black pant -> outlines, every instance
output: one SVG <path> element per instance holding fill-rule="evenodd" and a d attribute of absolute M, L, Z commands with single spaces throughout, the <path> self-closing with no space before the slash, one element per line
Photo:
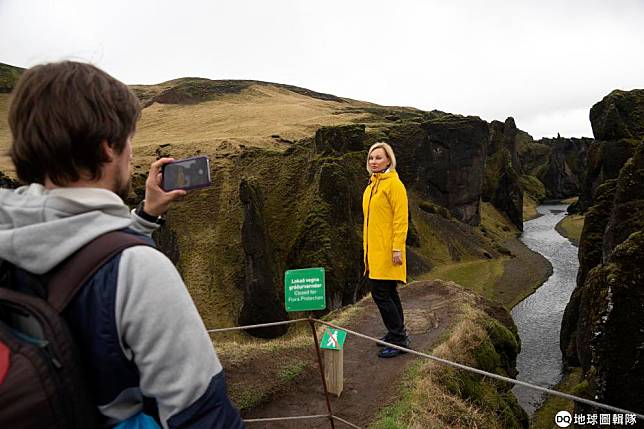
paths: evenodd
<path fill-rule="evenodd" d="M 404 316 L 401 302 L 397 290 L 397 282 L 394 280 L 386 280 L 368 279 L 371 285 L 372 293 L 372 297 L 379 310 L 385 326 L 388 331 L 387 335 L 389 342 L 400 345 L 405 345 L 405 341 L 407 336 L 404 324 Z"/>

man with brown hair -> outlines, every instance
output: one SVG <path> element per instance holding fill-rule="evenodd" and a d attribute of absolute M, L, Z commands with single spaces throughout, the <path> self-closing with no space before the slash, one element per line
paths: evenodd
<path fill-rule="evenodd" d="M 152 164 L 146 184 L 146 199 L 140 208 L 131 212 L 122 200 L 130 188 L 131 142 L 140 113 L 139 101 L 127 86 L 92 65 L 68 61 L 36 66 L 24 72 L 13 94 L 9 114 L 9 122 L 13 138 L 10 154 L 20 180 L 28 185 L 14 190 L 0 189 L 0 258 L 36 275 L 46 274 L 83 246 L 105 233 L 118 230 L 149 236 L 173 200 L 185 194 L 182 190 L 165 193 L 160 187 L 161 167 L 172 159 L 162 159 Z M 104 425 L 115 425 L 142 412 L 144 400 L 151 398 L 156 402 L 159 423 L 168 428 L 243 428 L 243 423 L 227 396 L 222 368 L 202 321 L 176 269 L 164 255 L 152 247 L 141 245 L 128 248 L 107 262 L 80 289 L 63 314 L 80 349 L 90 389 Z"/>

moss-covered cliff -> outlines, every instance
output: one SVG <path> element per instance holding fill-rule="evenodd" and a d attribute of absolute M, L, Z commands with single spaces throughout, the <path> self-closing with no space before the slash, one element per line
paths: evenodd
<path fill-rule="evenodd" d="M 523 190 L 520 176 L 522 170 L 518 153 L 517 142 L 517 128 L 513 118 L 509 117 L 504 123 L 493 121 L 490 125 L 490 129 L 485 168 L 485 179 L 483 184 L 482 199 L 490 202 L 509 218 L 509 219 L 519 230 L 523 230 Z"/>
<path fill-rule="evenodd" d="M 580 241 L 580 267 L 577 286 L 565 310 L 561 333 L 561 347 L 565 362 L 570 365 L 580 365 L 589 387 L 589 394 L 595 399 L 638 412 L 644 411 L 641 399 L 644 395 L 641 381 L 644 377 L 644 361 L 641 354 L 644 347 L 644 258 L 644 145 L 644 91 L 614 91 L 591 109 L 591 120 L 597 141 L 591 145 L 584 205 L 590 203 Z"/>
<path fill-rule="evenodd" d="M 594 139 L 586 138 L 565 138 L 559 136 L 555 138 L 545 138 L 535 141 L 528 134 L 519 141 L 519 155 L 523 168 L 522 182 L 524 185 L 539 182 L 543 185 L 542 199 L 564 199 L 580 195 L 585 178 L 589 147 Z M 530 194 L 533 199 L 542 196 L 539 187 L 532 185 Z"/>
<path fill-rule="evenodd" d="M 643 134 L 644 112 L 644 90 L 621 91 L 616 89 L 591 108 L 590 117 L 592 126 L 596 141 L 588 146 L 588 164 L 580 195 L 579 210 L 583 211 L 592 206 L 594 202 L 594 195 L 597 187 L 607 180 L 616 178 L 625 162 L 632 156 Z"/>
<path fill-rule="evenodd" d="M 544 185 L 546 190 L 546 198 L 551 199 L 564 199 L 579 195 L 581 188 L 581 184 L 584 182 L 587 163 L 587 154 L 588 146 L 592 143 L 593 139 L 587 138 L 566 138 L 559 137 L 552 139 L 545 138 L 538 141 L 550 148 L 550 153 L 546 162 L 537 176 Z"/>

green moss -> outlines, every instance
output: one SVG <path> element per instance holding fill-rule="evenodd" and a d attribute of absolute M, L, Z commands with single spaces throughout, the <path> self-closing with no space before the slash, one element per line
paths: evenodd
<path fill-rule="evenodd" d="M 308 363 L 304 361 L 294 361 L 296 362 L 291 362 L 279 371 L 277 375 L 280 381 L 285 382 L 290 382 L 296 378 L 308 367 Z"/>
<path fill-rule="evenodd" d="M 596 138 L 602 140 L 613 140 L 621 138 L 636 138 L 644 135 L 644 90 L 639 89 L 628 91 L 614 90 L 591 108 L 590 114 L 590 118 L 594 133 Z"/>
<path fill-rule="evenodd" d="M 495 351 L 500 360 L 497 370 L 514 367 L 516 362 L 515 360 L 520 350 L 520 346 L 517 334 L 506 327 L 495 319 L 488 319 L 485 323 L 485 328 L 492 344 L 494 344 Z"/>
<path fill-rule="evenodd" d="M 545 199 L 546 193 L 544 184 L 536 177 L 531 175 L 522 175 L 519 179 L 520 184 L 524 191 L 528 193 L 532 199 L 540 203 Z"/>
<path fill-rule="evenodd" d="M 571 413 L 574 411 L 574 402 L 557 396 L 548 395 L 543 405 L 534 413 L 531 423 L 531 428 L 536 429 L 549 429 L 553 428 L 554 417 L 560 411 L 565 410 Z M 571 372 L 564 376 L 563 380 L 554 387 L 555 390 L 583 397 L 585 396 L 576 390 L 581 378 L 581 368 L 574 368 Z"/>
<path fill-rule="evenodd" d="M 571 394 L 582 397 L 591 397 L 591 393 L 590 384 L 588 380 L 587 379 L 583 379 L 583 380 L 574 386 L 571 390 Z"/>
<path fill-rule="evenodd" d="M 251 409 L 259 405 L 267 399 L 266 392 L 259 390 L 252 389 L 248 389 L 241 392 L 239 394 L 232 398 L 236 406 L 241 410 Z"/>

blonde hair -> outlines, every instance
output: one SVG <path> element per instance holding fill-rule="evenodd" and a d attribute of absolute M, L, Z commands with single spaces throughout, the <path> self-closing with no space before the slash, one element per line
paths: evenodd
<path fill-rule="evenodd" d="M 370 147 L 367 157 L 366 168 L 369 174 L 374 174 L 369 165 L 369 157 L 375 149 L 382 148 L 385 152 L 390 162 L 389 168 L 395 171 L 396 167 L 396 159 L 392 147 L 388 144 L 384 142 L 377 142 Z"/>

